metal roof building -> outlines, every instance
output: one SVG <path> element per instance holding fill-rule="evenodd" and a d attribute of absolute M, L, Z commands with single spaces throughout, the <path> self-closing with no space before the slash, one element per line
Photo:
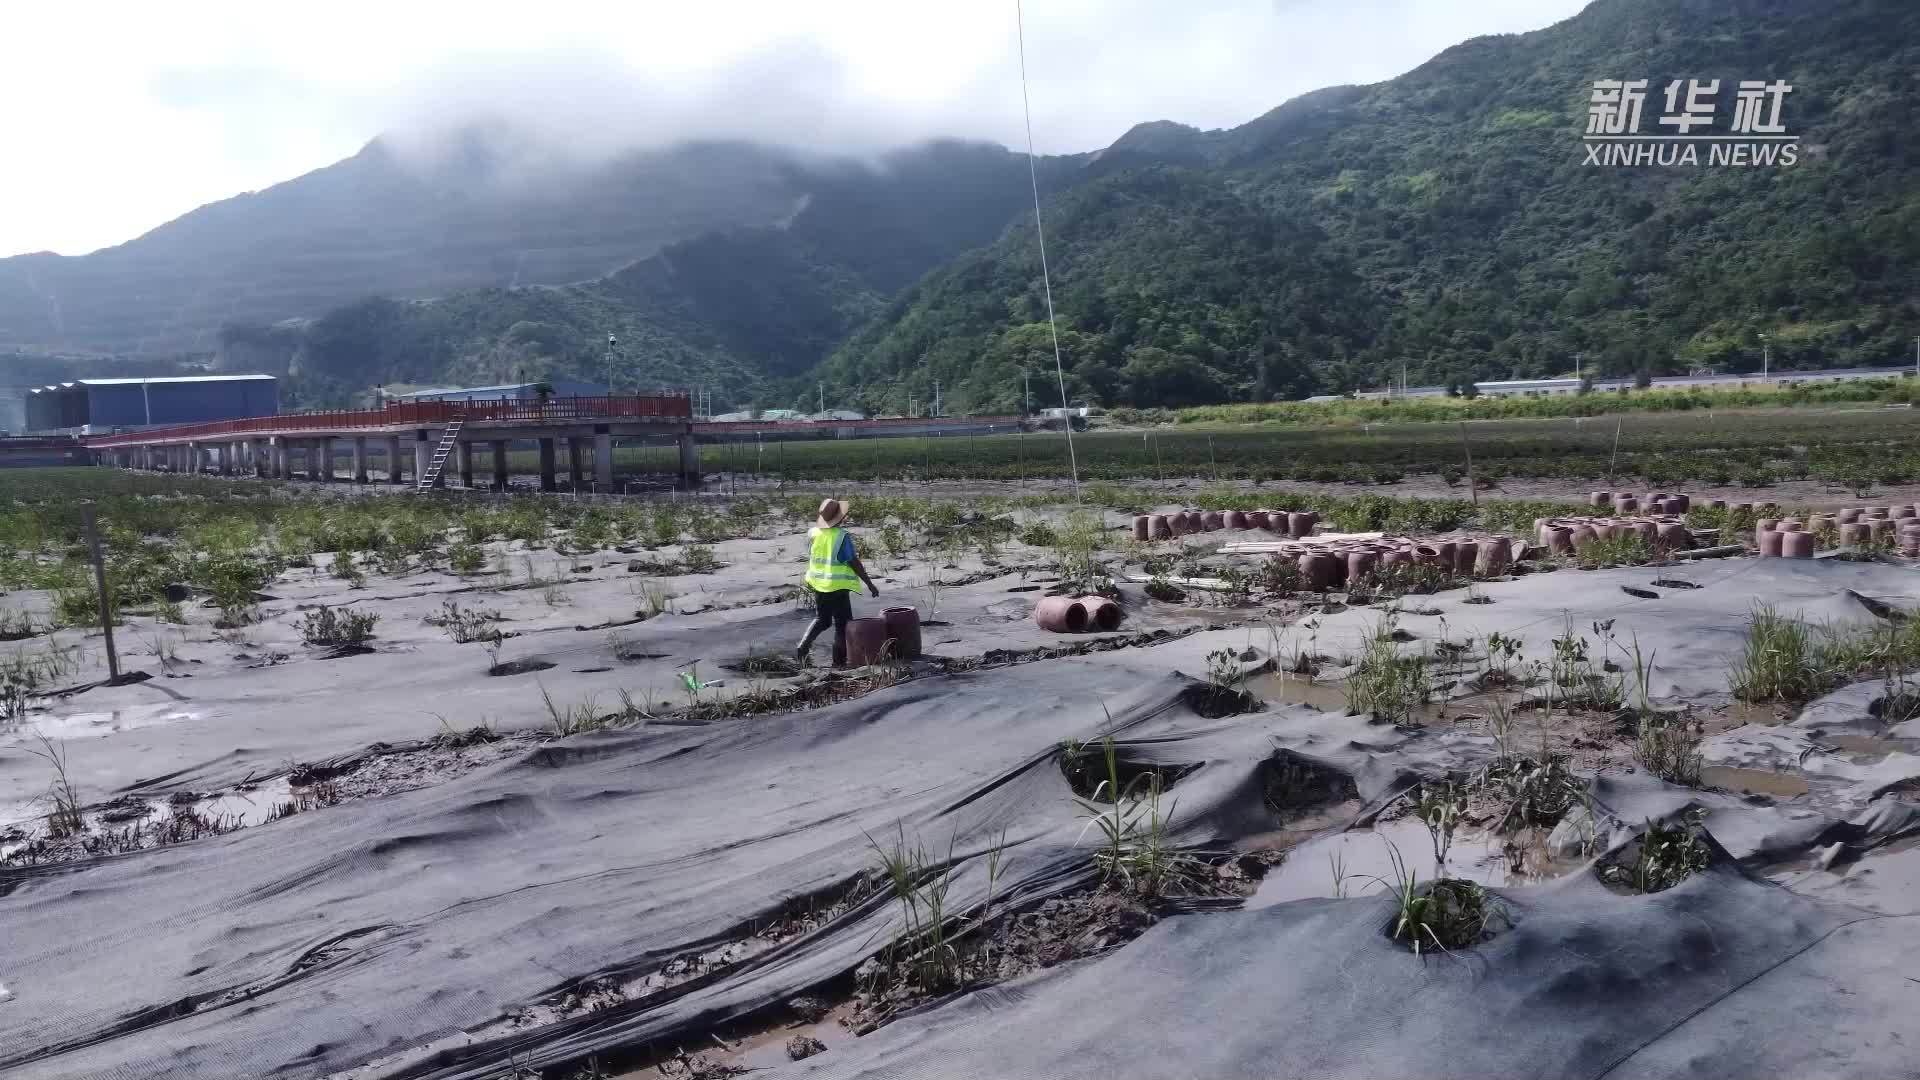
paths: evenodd
<path fill-rule="evenodd" d="M 277 415 L 279 407 L 277 378 L 263 374 L 146 378 L 83 379 L 35 388 L 25 394 L 26 430 L 30 432 L 95 431 Z"/>
<path fill-rule="evenodd" d="M 531 401 L 537 399 L 536 388 L 543 383 L 536 381 L 475 387 L 427 389 L 393 396 L 388 400 L 400 402 L 451 401 L 455 400 L 476 401 Z M 599 384 L 561 379 L 545 380 L 545 385 L 551 387 L 553 398 L 598 397 L 607 395 L 606 388 Z"/>

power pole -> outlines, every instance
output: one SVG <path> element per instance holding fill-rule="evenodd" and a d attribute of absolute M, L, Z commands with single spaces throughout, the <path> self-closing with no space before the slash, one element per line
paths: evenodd
<path fill-rule="evenodd" d="M 1031 415 L 1030 371 L 1023 370 L 1023 395 L 1024 399 L 1023 416 Z M 1916 338 L 1916 370 L 1920 372 L 1920 338 Z"/>
<path fill-rule="evenodd" d="M 933 417 L 938 418 L 941 414 L 941 389 L 939 381 L 936 379 L 933 383 Z"/>
<path fill-rule="evenodd" d="M 1769 336 L 1765 334 L 1760 335 L 1763 345 L 1763 381 L 1768 381 L 1770 378 L 1770 343 Z"/>
<path fill-rule="evenodd" d="M 818 401 L 818 412 L 824 414 L 825 410 L 824 403 L 824 383 L 817 383 Z"/>
<path fill-rule="evenodd" d="M 607 354 L 606 358 L 607 372 L 607 395 L 610 397 L 614 395 L 614 388 L 613 373 L 617 342 L 615 334 L 609 332 L 607 339 Z"/>

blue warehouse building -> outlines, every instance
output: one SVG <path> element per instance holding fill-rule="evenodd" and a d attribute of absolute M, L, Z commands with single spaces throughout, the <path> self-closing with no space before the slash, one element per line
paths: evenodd
<path fill-rule="evenodd" d="M 175 377 L 83 379 L 32 389 L 25 395 L 26 428 L 30 433 L 81 430 L 96 432 L 170 424 L 193 423 L 275 415 L 279 412 L 278 383 L 273 376 L 262 374 Z"/>

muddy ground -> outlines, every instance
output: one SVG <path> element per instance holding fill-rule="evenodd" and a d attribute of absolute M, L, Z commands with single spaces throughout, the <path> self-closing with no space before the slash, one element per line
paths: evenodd
<path fill-rule="evenodd" d="M 1909 886 L 1920 879 L 1913 825 L 1897 809 L 1920 787 L 1920 727 L 1876 713 L 1874 684 L 1861 684 L 1807 707 L 1743 704 L 1729 695 L 1728 669 L 1742 644 L 1744 620 L 1756 602 L 1803 614 L 1811 623 L 1870 627 L 1920 603 L 1920 576 L 1876 563 L 1731 560 L 1682 567 L 1534 571 L 1473 588 L 1349 607 L 1339 597 L 1259 597 L 1231 607 L 1205 592 L 1173 604 L 1116 586 L 1129 615 L 1121 632 L 1068 638 L 1043 632 L 1030 620 L 1035 599 L 1062 584 L 1058 552 L 1013 541 L 955 558 L 875 551 L 868 530 L 858 530 L 882 596 L 856 601 L 856 615 L 910 603 L 921 611 L 926 656 L 911 664 L 832 673 L 824 640 L 804 670 L 784 659 L 811 615 L 792 598 L 805 540 L 791 529 L 710 545 L 721 565 L 708 573 L 657 573 L 677 549 L 603 550 L 587 557 L 494 542 L 487 573 L 372 575 L 359 587 L 314 568 L 290 570 L 268 588 L 259 623 L 217 630 L 212 611 L 190 603 L 184 626 L 136 615 L 118 632 L 124 664 L 152 678 L 119 687 L 92 685 L 105 675 L 98 636 L 63 631 L 56 641 L 79 650 L 70 692 L 46 698 L 0 733 L 0 905 L 44 914 L 57 866 L 160 857 L 159 849 L 288 838 L 299 861 L 297 825 L 361 805 L 456 794 L 608 733 L 566 733 L 584 715 L 636 740 L 622 790 L 645 791 L 659 768 L 648 747 L 803 710 L 935 708 L 953 679 L 1028 687 L 1024 708 L 1082 715 L 1095 726 L 1121 703 L 1088 688 L 1175 677 L 1228 681 L 1252 712 L 1192 706 L 1183 724 L 1153 721 L 1135 737 L 1135 762 L 1154 763 L 1153 722 L 1193 760 L 1170 758 L 1193 861 L 1150 897 L 1095 874 L 1076 856 L 1009 895 L 981 889 L 978 845 L 968 852 L 969 935 L 954 946 L 958 976 L 916 982 L 918 968 L 846 924 L 891 910 L 874 856 L 883 845 L 856 832 L 837 859 L 859 867 L 856 885 L 744 933 L 658 941 L 663 960 L 633 964 L 610 939 L 595 959 L 590 926 L 569 939 L 564 955 L 528 958 L 564 990 L 450 1013 L 400 1040 L 356 1049 L 360 1063 L 340 1070 L 327 1062 L 281 1062 L 286 1075 L 425 1075 L 433 1055 L 581 1024 L 583 1017 L 644 1015 L 649 1001 L 726 993 L 731 978 L 828 937 L 849 960 L 756 1007 L 691 1012 L 671 1036 L 570 1056 L 508 1054 L 489 1075 L 719 1075 L 804 1058 L 857 1060 L 866 1037 L 929 1016 L 963 1015 L 988 987 L 1096 966 L 1166 920 L 1301 901 L 1383 896 L 1391 847 L 1422 880 L 1445 872 L 1491 889 L 1537 887 L 1581 872 L 1644 821 L 1691 808 L 1742 870 L 1828 902 L 1888 914 L 1914 911 Z M 1626 692 L 1704 739 L 1699 789 L 1664 786 L 1646 774 L 1632 710 L 1530 706 L 1524 679 L 1488 691 L 1491 634 L 1521 641 L 1522 656 L 1541 660 L 1572 632 L 1591 649 L 1594 668 L 1612 677 L 1635 670 L 1626 642 L 1636 636 L 1655 656 Z M 1498 734 L 1538 761 L 1561 757 L 1610 801 L 1611 821 L 1568 841 L 1558 816 L 1512 832 L 1484 799 L 1470 805 L 1445 858 L 1431 851 L 1412 788 L 1423 775 L 1467 781 L 1495 753 Z M 1395 727 L 1348 715 L 1350 677 L 1384 617 L 1403 629 L 1399 651 L 1434 660 L 1432 699 Z M 1327 768 L 1297 806 L 1271 794 L 1259 822 L 1245 820 L 1202 761 L 1255 761 L 1280 749 Z M 295 624 L 319 604 L 377 614 L 368 650 L 303 645 Z M 113 1038 L 10 1059 L 35 1075 L 83 1075 L 115 1058 Z M 48 836 L 52 752 L 86 812 L 79 835 Z M 1047 801 L 1047 826 L 1062 851 L 1092 846 L 1070 799 L 1095 794 L 1083 785 Z M 0 949 L 0 1001 L 37 995 L 59 975 L 33 960 L 9 970 Z M 498 645 L 451 640 L 450 603 L 502 632 Z M 967 728 L 925 752 L 949 755 L 954 770 L 971 771 Z M 1079 690 L 1053 703 L 1047 671 Z M 322 951 L 302 962 L 323 968 L 350 951 Z M 1057 752 L 1053 734 L 1020 753 Z M 1573 487 L 1501 493 L 1574 496 Z M 921 789 L 879 799 L 912 806 Z M 1023 512 L 1022 519 L 1060 521 L 1057 512 Z"/>

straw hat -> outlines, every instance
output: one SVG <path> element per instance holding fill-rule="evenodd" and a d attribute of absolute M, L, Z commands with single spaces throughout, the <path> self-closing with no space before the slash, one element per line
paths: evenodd
<path fill-rule="evenodd" d="M 846 502 L 829 498 L 825 500 L 820 504 L 817 514 L 816 526 L 824 528 L 836 527 L 845 520 L 850 509 Z"/>

